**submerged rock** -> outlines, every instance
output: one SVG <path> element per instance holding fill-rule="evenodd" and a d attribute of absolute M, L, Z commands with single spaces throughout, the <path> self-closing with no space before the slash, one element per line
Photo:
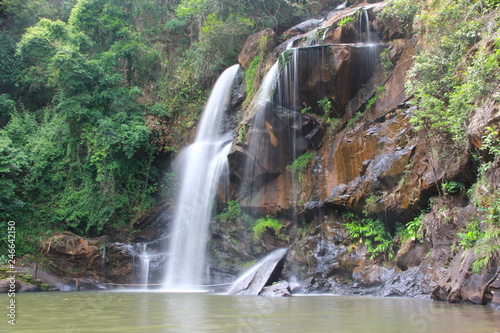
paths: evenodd
<path fill-rule="evenodd" d="M 275 283 L 270 286 L 264 287 L 260 293 L 259 294 L 260 296 L 269 297 L 291 297 L 292 295 L 291 289 L 289 283 L 286 281 L 280 281 L 276 283 Z"/>
<path fill-rule="evenodd" d="M 277 249 L 252 267 L 241 277 L 234 283 L 228 293 L 228 295 L 259 295 L 259 294 L 265 286 L 268 286 L 274 282 L 278 281 L 281 276 L 281 272 L 289 249 Z"/>

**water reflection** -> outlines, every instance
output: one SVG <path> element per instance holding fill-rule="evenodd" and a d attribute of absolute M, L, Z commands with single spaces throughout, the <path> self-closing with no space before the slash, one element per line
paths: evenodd
<path fill-rule="evenodd" d="M 448 304 L 416 299 L 322 296 L 306 296 L 287 298 L 268 298 L 248 296 L 228 296 L 197 293 L 192 294 L 147 292 L 82 292 L 18 294 L 17 305 L 18 323 L 12 331 L 45 333 L 52 332 L 74 333 L 83 332 L 339 332 L 343 333 L 362 332 L 415 332 L 492 333 L 500 331 L 500 312 L 488 306 L 469 306 Z M 5 319 L 0 325 L 0 332 L 10 332 Z"/>

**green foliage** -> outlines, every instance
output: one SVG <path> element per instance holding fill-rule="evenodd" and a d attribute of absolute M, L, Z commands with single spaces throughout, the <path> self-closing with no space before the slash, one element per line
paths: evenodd
<path fill-rule="evenodd" d="M 444 194 L 455 194 L 460 193 L 465 191 L 465 185 L 462 183 L 456 181 L 448 180 L 444 180 L 442 184 L 441 185 L 442 190 Z"/>
<path fill-rule="evenodd" d="M 305 106 L 302 110 L 301 108 L 301 113 L 304 114 L 305 114 L 311 111 L 312 109 L 312 107 L 308 106 L 306 108 Z"/>
<path fill-rule="evenodd" d="M 184 18 L 188 18 L 202 14 L 207 6 L 208 0 L 181 0 L 179 4 L 176 8 L 176 14 L 179 18 L 183 19 Z"/>
<path fill-rule="evenodd" d="M 496 226 L 486 223 L 486 230 L 482 230 L 481 226 L 478 220 L 474 218 L 463 231 L 457 234 L 460 239 L 459 244 L 461 248 L 465 250 L 473 248 L 476 259 L 472 265 L 472 270 L 477 274 L 481 274 L 483 270 L 493 258 L 498 258 L 498 254 L 500 253 L 500 229 Z"/>
<path fill-rule="evenodd" d="M 20 254 L 36 251 L 40 237 L 46 237 L 47 230 L 60 231 L 68 230 L 81 235 L 98 236 L 108 231 L 126 237 L 133 223 L 158 200 L 171 200 L 175 187 L 175 176 L 157 170 L 162 161 L 185 144 L 215 79 L 223 68 L 236 62 L 238 52 L 249 35 L 271 25 L 282 31 L 296 18 L 309 10 L 310 1 L 296 0 L 248 1 L 210 0 L 61 0 L 5 0 L 1 2 L 0 61 L 0 216 L 2 221 L 16 220 Z M 261 40 L 260 60 L 264 59 L 265 40 Z M 0 243 L 6 238 L 1 234 Z"/>
<path fill-rule="evenodd" d="M 9 19 L 7 22 L 10 31 L 17 35 L 23 33 L 25 29 L 37 23 L 39 19 L 44 18 L 53 19 L 60 14 L 62 20 L 63 19 L 67 18 L 68 12 L 64 3 L 69 1 L 58 1 L 36 0 L 3 0 L 0 4 L 1 9 L 8 15 Z"/>
<path fill-rule="evenodd" d="M 16 106 L 14 101 L 10 99 L 8 95 L 4 94 L 0 94 L 0 126 L 5 126 L 12 114 L 16 112 Z"/>
<path fill-rule="evenodd" d="M 306 153 L 302 155 L 296 158 L 296 160 L 292 162 L 293 163 L 286 167 L 290 172 L 295 173 L 297 173 L 305 169 L 315 155 L 314 153 Z"/>
<path fill-rule="evenodd" d="M 245 83 L 246 87 L 247 99 L 246 100 L 250 101 L 257 91 L 257 82 L 258 72 L 260 65 L 261 59 L 260 55 L 256 55 L 245 72 Z"/>
<path fill-rule="evenodd" d="M 269 229 L 273 231 L 276 237 L 280 238 L 281 236 L 280 232 L 283 226 L 282 222 L 274 218 L 269 217 L 271 216 L 267 216 L 264 218 L 259 218 L 256 222 L 255 226 L 253 228 L 254 235 L 254 239 L 257 241 L 263 233 L 267 231 Z"/>
<path fill-rule="evenodd" d="M 500 158 L 500 145 L 499 132 L 492 127 L 487 127 L 487 133 L 483 138 L 483 142 L 481 148 L 481 149 L 486 151 L 494 156 L 495 159 Z"/>
<path fill-rule="evenodd" d="M 324 99 L 317 101 L 318 107 L 319 105 L 321 115 L 321 119 L 325 122 L 332 128 L 332 132 L 335 131 L 336 127 L 341 123 L 341 118 L 330 117 L 330 112 L 332 108 L 332 103 L 328 98 L 324 98 Z M 309 112 L 312 108 L 311 107 L 307 107 L 300 111 L 304 113 L 305 113 Z"/>
<path fill-rule="evenodd" d="M 320 108 L 323 112 L 323 114 L 326 118 L 328 116 L 332 106 L 331 101 L 326 98 L 321 100 L 320 100 L 317 102 Z"/>
<path fill-rule="evenodd" d="M 246 132 L 246 126 L 241 126 L 238 130 L 238 140 L 239 142 L 243 142 L 245 138 Z"/>
<path fill-rule="evenodd" d="M 250 216 L 243 212 L 238 202 L 233 200 L 234 201 L 229 201 L 227 207 L 218 215 L 214 219 L 223 223 L 232 222 L 237 222 L 241 223 L 245 228 L 254 224 L 255 222 Z"/>
<path fill-rule="evenodd" d="M 342 27 L 349 24 L 350 23 L 354 22 L 355 20 L 356 19 L 352 16 L 347 16 L 349 17 L 346 17 L 342 19 L 338 22 L 338 27 Z"/>
<path fill-rule="evenodd" d="M 386 71 L 391 69 L 394 65 L 391 58 L 390 53 L 388 48 L 385 48 L 379 55 L 380 62 L 382 66 Z"/>
<path fill-rule="evenodd" d="M 380 96 L 385 90 L 385 86 L 381 86 L 379 87 L 378 87 L 374 95 L 366 102 L 365 106 L 365 110 L 369 110 L 376 102 Z"/>
<path fill-rule="evenodd" d="M 411 0 L 394 0 L 384 7 L 381 13 L 381 19 L 385 21 L 389 21 L 390 19 L 394 19 L 400 22 L 403 27 L 408 30 L 411 26 L 416 15 L 420 8 L 421 3 Z"/>
<path fill-rule="evenodd" d="M 411 120 L 417 130 L 433 131 L 447 135 L 455 142 L 463 142 L 465 138 L 465 128 L 469 114 L 478 100 L 495 85 L 495 79 L 499 66 L 499 58 L 500 54 L 497 41 L 493 51 L 483 43 L 472 57 L 468 52 L 472 46 L 480 40 L 482 31 L 487 28 L 482 17 L 481 7 L 470 1 L 446 1 L 431 14 L 425 13 L 421 14 L 422 20 L 425 24 L 425 38 L 432 42 L 430 46 L 416 56 L 414 64 L 408 76 L 407 87 L 408 94 L 414 94 L 417 107 Z M 441 29 L 445 24 L 448 29 Z"/>
<path fill-rule="evenodd" d="M 348 121 L 347 126 L 351 126 L 356 123 L 360 121 L 362 119 L 363 115 L 363 113 L 361 112 L 356 112 L 352 118 Z"/>
<path fill-rule="evenodd" d="M 409 240 L 414 241 L 422 241 L 423 239 L 422 221 L 426 212 L 427 211 L 423 211 L 419 216 L 415 217 L 412 221 L 408 222 L 404 228 L 400 231 L 401 235 L 401 241 L 403 242 L 409 239 Z"/>
<path fill-rule="evenodd" d="M 257 55 L 253 58 L 250 64 L 245 72 L 245 80 L 246 90 L 247 96 L 245 102 L 245 107 L 247 107 L 255 95 L 257 91 L 258 87 L 258 78 L 259 70 L 261 70 L 262 62 L 265 57 L 266 47 L 267 42 L 268 44 L 268 36 L 262 36 L 259 42 L 259 51 Z"/>
<path fill-rule="evenodd" d="M 7 203 L 0 214 L 19 223 L 18 236 L 28 231 L 36 238 L 46 230 L 70 230 L 82 235 L 99 235 L 107 228 L 113 228 L 126 232 L 136 217 L 152 205 L 152 164 L 151 129 L 146 125 L 143 112 L 145 107 L 136 101 L 142 94 L 140 88 L 130 85 L 143 79 L 135 79 L 137 75 L 144 76 L 148 70 L 135 57 L 145 57 L 146 61 L 155 61 L 141 42 L 123 29 L 127 24 L 124 8 L 110 2 L 94 1 L 80 1 L 76 6 L 69 24 L 43 19 L 25 32 L 17 46 L 17 55 L 24 66 L 19 66 L 22 84 L 29 87 L 30 107 L 34 108 L 37 113 L 17 112 L 10 101 L 2 97 L 3 104 L 11 107 L 9 123 L 0 131 L 0 136 L 6 143 L 5 155 L 10 165 L 19 165 L 17 169 L 3 169 Z M 20 237 L 20 251 L 36 251 L 36 241 L 27 237 Z M 109 33 L 117 36 L 102 39 L 96 49 L 88 52 L 97 40 Z M 93 7 L 95 16 L 106 15 L 106 24 L 87 12 Z M 30 98 L 33 92 L 44 98 Z M 111 29 L 101 33 L 97 29 Z M 22 249 L 25 240 L 27 249 Z M 112 29 L 105 24 L 114 25 Z"/>
<path fill-rule="evenodd" d="M 495 8 L 497 8 L 500 4 L 500 0 L 486 0 L 484 1 L 487 6 L 494 9 Z"/>
<path fill-rule="evenodd" d="M 476 244 L 474 251 L 476 258 L 472 266 L 472 270 L 477 274 L 481 274 L 484 268 L 492 261 L 499 258 L 500 252 L 500 228 L 491 228 L 482 235 L 477 239 Z"/>
<path fill-rule="evenodd" d="M 191 50 L 192 50 L 194 57 L 190 58 L 190 65 L 196 69 L 196 75 L 201 78 L 206 77 L 216 76 L 225 68 L 233 64 L 239 53 L 248 35 L 253 32 L 253 28 L 255 24 L 251 19 L 244 17 L 232 14 L 227 15 L 227 17 L 221 17 L 214 12 L 206 17 L 201 29 L 198 42 L 194 43 Z"/>
<path fill-rule="evenodd" d="M 299 182 L 302 182 L 302 171 L 307 167 L 314 156 L 316 154 L 312 153 L 306 153 L 296 158 L 291 164 L 287 166 L 287 170 L 288 170 L 292 173 L 296 174 Z"/>
<path fill-rule="evenodd" d="M 370 195 L 367 199 L 366 197 L 366 202 L 364 214 L 367 215 L 367 214 L 375 212 L 379 198 L 380 197 L 375 194 L 372 195 Z"/>
<path fill-rule="evenodd" d="M 464 249 L 469 249 L 473 248 L 478 240 L 484 237 L 484 232 L 480 228 L 479 222 L 477 219 L 473 219 L 466 227 L 464 231 L 456 234 L 460 238 L 459 245 Z"/>
<path fill-rule="evenodd" d="M 343 216 L 345 220 L 345 226 L 352 240 L 360 240 L 366 245 L 368 254 L 370 254 L 372 259 L 380 255 L 385 255 L 388 259 L 392 259 L 393 255 L 393 238 L 382 221 L 378 219 L 366 218 L 360 218 L 352 213 L 345 213 Z"/>
<path fill-rule="evenodd" d="M 474 185 L 469 189 L 468 194 L 471 200 L 479 211 L 483 213 L 480 216 L 481 220 L 472 220 L 462 232 L 457 234 L 461 238 L 459 245 L 464 249 L 473 249 L 476 259 L 471 267 L 476 274 L 481 274 L 484 268 L 491 262 L 498 259 L 500 255 L 500 195 L 494 187 L 495 185 L 490 182 L 489 178 L 492 172 L 495 172 L 492 162 L 481 161 L 480 165 L 478 179 Z M 482 147 L 486 150 L 490 147 Z M 488 146 L 492 143 L 485 143 Z M 495 132 L 490 130 L 490 134 Z"/>
<path fill-rule="evenodd" d="M 229 201 L 227 206 L 222 213 L 217 216 L 216 219 L 217 220 L 221 222 L 225 223 L 231 220 L 235 220 L 241 217 L 242 215 L 242 211 L 240 206 L 237 201 Z"/>

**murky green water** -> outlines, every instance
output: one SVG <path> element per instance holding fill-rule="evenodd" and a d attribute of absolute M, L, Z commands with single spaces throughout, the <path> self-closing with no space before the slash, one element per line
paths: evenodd
<path fill-rule="evenodd" d="M 153 292 L 59 292 L 51 293 L 16 294 L 16 326 L 8 326 L 6 314 L 1 315 L 0 332 L 62 332 L 66 333 L 89 332 L 359 332 L 418 332 L 489 333 L 500 332 L 500 312 L 488 306 L 473 306 L 455 305 L 415 299 L 324 296 L 304 296 L 288 298 L 273 298 L 213 295 L 209 294 L 180 294 Z M 8 301 L 5 293 L 1 303 L 4 310 Z"/>

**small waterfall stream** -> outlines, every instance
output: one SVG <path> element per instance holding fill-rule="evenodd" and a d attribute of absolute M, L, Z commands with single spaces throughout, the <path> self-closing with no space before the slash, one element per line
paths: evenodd
<path fill-rule="evenodd" d="M 366 44 L 370 45 L 373 43 L 371 35 L 370 24 L 369 16 L 368 11 L 366 8 L 361 8 L 361 9 L 359 13 L 359 22 L 358 20 L 359 28 L 359 40 L 363 42 L 363 27 L 365 28 L 364 31 L 365 32 L 364 41 Z"/>

